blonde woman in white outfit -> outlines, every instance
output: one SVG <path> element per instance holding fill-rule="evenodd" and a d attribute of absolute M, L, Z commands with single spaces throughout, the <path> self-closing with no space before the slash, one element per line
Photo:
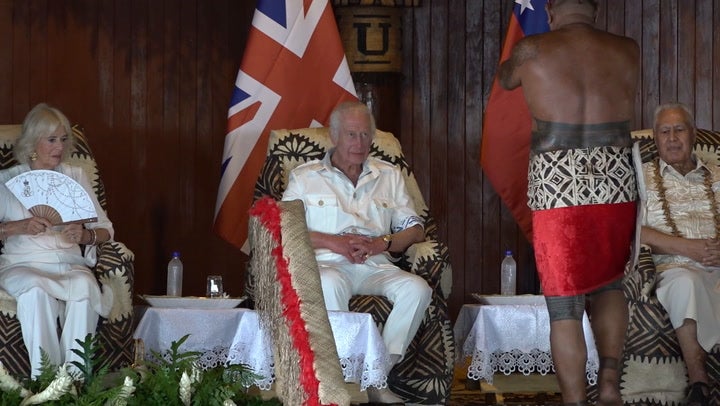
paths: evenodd
<path fill-rule="evenodd" d="M 39 104 L 30 111 L 24 121 L 21 134 L 14 149 L 15 158 L 20 164 L 0 172 L 0 237 L 4 243 L 0 263 L 0 286 L 17 299 L 17 315 L 20 322 L 24 341 L 29 354 L 32 376 L 38 376 L 41 359 L 41 349 L 47 353 L 51 362 L 56 365 L 81 360 L 71 349 L 80 347 L 75 341 L 95 332 L 99 317 L 108 315 L 112 301 L 111 290 L 102 291 L 89 267 L 95 266 L 95 245 L 113 238 L 112 224 L 98 202 L 87 177 L 81 168 L 63 164 L 73 142 L 72 133 L 68 120 L 60 111 L 45 104 Z M 40 169 L 58 171 L 78 181 L 92 198 L 98 217 L 98 222 L 53 226 L 48 219 L 32 215 L 5 185 L 6 181 L 23 172 Z M 58 325 L 62 331 L 58 335 Z M 85 252 L 80 251 L 83 244 Z"/>
<path fill-rule="evenodd" d="M 659 278 L 656 290 L 658 299 L 667 311 L 676 333 L 687 368 L 690 384 L 686 401 L 691 406 L 708 404 L 709 380 L 705 365 L 707 354 L 715 344 L 720 343 L 720 237 L 720 168 L 716 165 L 709 165 L 693 154 L 695 132 L 693 116 L 685 105 L 669 104 L 658 107 L 655 114 L 654 137 L 660 158 L 642 165 L 647 202 L 643 210 L 641 241 L 651 247 Z"/>

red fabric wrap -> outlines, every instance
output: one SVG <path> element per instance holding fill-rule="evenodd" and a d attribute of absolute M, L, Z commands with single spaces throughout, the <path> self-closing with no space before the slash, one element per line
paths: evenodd
<path fill-rule="evenodd" d="M 588 205 L 533 211 L 534 244 L 536 263 L 544 295 L 549 296 L 568 296 L 587 293 L 605 285 L 623 276 L 624 270 L 629 257 L 634 234 L 636 217 L 636 202 Z"/>

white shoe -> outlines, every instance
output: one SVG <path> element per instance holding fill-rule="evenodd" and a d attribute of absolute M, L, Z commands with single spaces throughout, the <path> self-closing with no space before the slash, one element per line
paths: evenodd
<path fill-rule="evenodd" d="M 404 400 L 397 395 L 393 392 L 387 387 L 380 389 L 372 387 L 367 388 L 368 401 L 369 403 L 384 404 L 404 404 Z"/>

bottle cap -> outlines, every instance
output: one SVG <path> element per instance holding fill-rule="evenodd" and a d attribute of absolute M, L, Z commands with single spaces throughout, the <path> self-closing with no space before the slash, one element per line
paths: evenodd
<path fill-rule="evenodd" d="M 512 251 L 510 250 L 506 250 L 505 255 L 508 256 L 512 256 Z"/>
<path fill-rule="evenodd" d="M 178 259 L 180 256 L 180 255 L 179 251 L 175 251 L 172 253 L 172 257 L 175 258 L 177 257 Z"/>

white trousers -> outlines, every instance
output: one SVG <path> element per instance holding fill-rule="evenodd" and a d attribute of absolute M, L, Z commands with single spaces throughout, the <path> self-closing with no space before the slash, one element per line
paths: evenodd
<path fill-rule="evenodd" d="M 328 310 L 348 311 L 349 301 L 354 294 L 386 296 L 394 305 L 383 328 L 382 337 L 389 354 L 402 357 L 416 333 L 424 317 L 425 312 L 431 301 L 432 290 L 424 279 L 414 274 L 386 265 L 380 268 L 366 264 L 353 264 L 341 265 L 336 263 L 330 264 L 319 262 L 320 273 L 324 298 Z"/>
<path fill-rule="evenodd" d="M 75 340 L 84 340 L 87 334 L 94 334 L 100 316 L 93 309 L 89 300 L 72 301 L 62 302 L 49 295 L 41 288 L 33 288 L 17 297 L 17 315 L 20 322 L 24 342 L 29 354 L 31 370 L 31 376 L 35 377 L 40 374 L 41 358 L 41 349 L 49 355 L 49 360 L 55 365 L 77 361 L 82 363 L 81 357 L 73 353 L 71 349 L 81 349 L 80 345 Z M 61 335 L 57 335 L 58 321 L 61 328 Z"/>
<path fill-rule="evenodd" d="M 720 271 L 708 272 L 696 269 L 673 268 L 659 272 L 659 280 L 656 290 L 657 297 L 667 312 L 674 328 L 681 327 L 685 319 L 691 319 L 696 321 L 698 342 L 705 351 L 710 351 L 714 345 L 720 343 Z"/>

